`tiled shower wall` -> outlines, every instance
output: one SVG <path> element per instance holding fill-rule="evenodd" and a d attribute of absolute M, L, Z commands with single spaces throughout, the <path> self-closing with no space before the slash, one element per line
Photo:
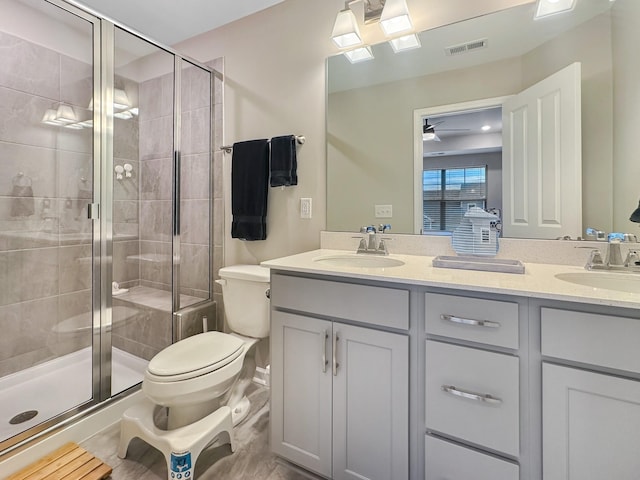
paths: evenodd
<path fill-rule="evenodd" d="M 114 166 L 128 164 L 132 166 L 131 177 L 124 176 L 119 180 L 112 171 L 113 179 L 113 261 L 112 278 L 124 288 L 128 288 L 138 284 L 139 274 L 139 263 L 138 256 L 140 252 L 139 237 L 140 223 L 139 218 L 140 184 L 141 178 L 139 156 L 139 118 L 135 116 L 129 119 L 114 118 L 114 131 L 113 160 Z M 114 83 L 116 87 L 125 90 L 132 105 L 138 105 L 139 100 L 138 85 L 135 81 L 116 76 Z"/>
<path fill-rule="evenodd" d="M 169 74 L 140 83 L 140 136 L 141 186 L 140 190 L 141 232 L 141 256 L 140 281 L 141 285 L 171 291 L 172 217 L 173 115 L 173 76 Z M 180 263 L 181 293 L 202 298 L 208 298 L 209 284 L 210 189 L 211 167 L 209 158 L 210 140 L 210 120 L 211 116 L 209 76 L 200 69 L 192 67 L 182 69 L 181 156 L 182 167 L 181 188 L 181 240 Z"/>
<path fill-rule="evenodd" d="M 87 64 L 8 34 L 0 32 L 0 47 L 4 54 L 0 65 L 0 216 L 0 353 L 0 377 L 61 354 L 67 353 L 89 344 L 90 337 L 72 339 L 59 335 L 54 327 L 63 320 L 76 318 L 91 309 L 91 245 L 81 234 L 89 232 L 91 224 L 86 218 L 86 205 L 90 196 L 92 173 L 92 132 L 88 130 L 72 130 L 41 123 L 45 111 L 61 102 L 71 105 L 78 113 L 87 111 L 92 92 L 92 68 Z M 14 196 L 13 182 L 20 177 L 31 183 L 33 196 Z M 58 232 L 65 234 L 66 240 L 58 240 Z"/>
<path fill-rule="evenodd" d="M 172 221 L 171 212 L 173 155 L 173 74 L 167 74 L 141 83 L 137 88 L 123 79 L 116 80 L 117 86 L 124 85 L 128 95 L 137 94 L 140 113 L 138 122 L 130 133 L 139 131 L 136 158 L 140 161 L 131 161 L 135 171 L 132 178 L 114 182 L 114 279 L 128 288 L 140 285 L 154 290 L 135 294 L 141 300 L 133 302 L 138 313 L 123 326 L 113 328 L 113 345 L 142 358 L 148 359 L 171 342 L 172 315 L 169 308 L 172 276 Z M 208 75 L 198 68 L 191 67 L 182 70 L 181 150 L 182 154 L 181 201 L 181 266 L 180 273 L 181 295 L 207 299 L 212 273 L 219 268 L 223 257 L 223 226 L 222 153 L 218 148 L 222 140 L 222 75 L 218 72 L 214 78 L 214 101 L 210 108 Z M 134 149 L 129 147 L 126 135 L 115 130 L 115 163 L 127 161 Z M 118 240 L 119 236 L 131 233 L 139 217 L 139 241 Z M 223 62 L 220 58 L 208 65 L 221 72 Z M 126 296 L 114 298 L 114 305 L 127 305 Z M 211 183 L 213 173 L 213 217 L 209 219 L 211 208 Z M 212 165 L 209 156 L 210 140 L 214 152 Z M 209 237 L 213 239 L 214 249 L 210 256 Z M 222 309 L 222 299 L 218 291 L 217 306 Z M 209 130 L 212 107 L 214 128 Z M 166 292 L 167 299 L 161 302 L 162 292 Z M 151 307 L 161 303 L 165 308 Z M 118 145 L 123 137 L 125 145 Z M 131 189 L 124 188 L 131 183 Z"/>

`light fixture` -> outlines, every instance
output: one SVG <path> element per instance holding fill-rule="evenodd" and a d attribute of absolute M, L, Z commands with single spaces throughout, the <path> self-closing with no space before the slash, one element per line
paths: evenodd
<path fill-rule="evenodd" d="M 77 122 L 77 118 L 73 109 L 71 106 L 64 104 L 60 104 L 56 111 L 56 119 L 59 123 L 64 124 L 69 124 Z"/>
<path fill-rule="evenodd" d="M 374 57 L 371 48 L 369 46 L 365 46 L 344 52 L 344 54 L 348 59 L 352 63 L 357 63 L 373 59 Z"/>
<path fill-rule="evenodd" d="M 130 119 L 134 116 L 133 115 L 130 111 L 126 110 L 123 111 L 114 113 L 114 117 L 126 120 Z"/>
<path fill-rule="evenodd" d="M 564 12 L 569 11 L 573 9 L 575 5 L 575 0 L 538 0 L 535 16 L 534 18 L 537 19 Z"/>
<path fill-rule="evenodd" d="M 428 119 L 424 119 L 423 132 L 423 141 L 440 141 L 440 138 L 436 135 L 435 130 L 435 126 L 428 123 Z"/>
<path fill-rule="evenodd" d="M 114 88 L 113 99 L 113 104 L 115 109 L 119 109 L 121 110 L 129 108 L 131 106 L 130 102 L 126 93 L 123 89 Z"/>
<path fill-rule="evenodd" d="M 340 48 L 347 48 L 358 45 L 363 44 L 360 34 L 356 18 L 353 12 L 350 8 L 346 7 L 345 9 L 340 11 L 337 16 L 334 25 L 332 33 L 332 38 L 335 44 Z"/>
<path fill-rule="evenodd" d="M 50 125 L 54 125 L 58 126 L 64 124 L 58 120 L 56 114 L 58 109 L 50 108 L 46 110 L 41 122 Z"/>
<path fill-rule="evenodd" d="M 416 34 L 410 34 L 401 37 L 390 40 L 389 42 L 391 45 L 394 52 L 396 53 L 421 47 L 420 40 Z"/>
<path fill-rule="evenodd" d="M 481 130 L 487 132 L 485 131 L 489 131 L 492 127 L 489 125 L 485 125 L 481 127 Z"/>
<path fill-rule="evenodd" d="M 131 108 L 131 103 L 125 90 L 117 88 L 114 88 L 113 97 L 113 103 L 114 109 L 122 110 Z M 89 111 L 93 111 L 93 96 L 87 108 Z M 133 113 L 136 115 L 138 113 Z"/>
<path fill-rule="evenodd" d="M 391 36 L 401 32 L 407 31 L 412 29 L 412 23 L 410 18 L 406 0 L 386 0 L 380 19 L 380 25 L 382 29 L 387 36 Z"/>

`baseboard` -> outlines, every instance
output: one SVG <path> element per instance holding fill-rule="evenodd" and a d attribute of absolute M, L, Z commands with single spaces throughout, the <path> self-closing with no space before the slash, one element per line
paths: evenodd
<path fill-rule="evenodd" d="M 253 382 L 263 386 L 269 387 L 270 383 L 270 364 L 265 367 L 257 367 L 253 378 Z"/>

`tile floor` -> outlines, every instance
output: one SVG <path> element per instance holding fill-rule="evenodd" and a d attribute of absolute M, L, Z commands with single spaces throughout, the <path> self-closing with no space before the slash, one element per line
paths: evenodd
<path fill-rule="evenodd" d="M 269 450 L 268 425 L 269 418 L 268 389 L 258 386 L 252 386 L 249 396 L 252 405 L 249 416 L 241 423 L 234 430 L 237 448 L 232 454 L 228 444 L 207 449 L 200 455 L 195 467 L 195 480 L 302 480 L 317 478 L 304 472 L 300 472 L 275 457 Z M 148 480 L 167 479 L 167 466 L 161 453 L 137 438 L 131 441 L 126 459 L 120 459 L 116 454 L 120 430 L 117 424 L 98 433 L 81 444 L 81 446 L 112 467 L 113 471 L 111 478 L 115 480 Z"/>

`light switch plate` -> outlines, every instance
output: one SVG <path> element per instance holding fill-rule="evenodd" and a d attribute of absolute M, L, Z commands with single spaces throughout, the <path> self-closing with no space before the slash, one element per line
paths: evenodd
<path fill-rule="evenodd" d="M 392 205 L 375 205 L 375 217 L 378 218 L 392 218 Z"/>

